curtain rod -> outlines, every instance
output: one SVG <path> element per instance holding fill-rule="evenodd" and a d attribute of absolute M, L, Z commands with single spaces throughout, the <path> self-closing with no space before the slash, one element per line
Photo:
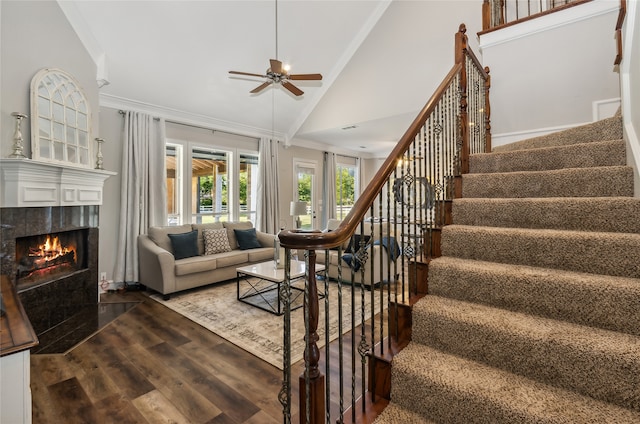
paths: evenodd
<path fill-rule="evenodd" d="M 191 124 L 170 120 L 165 119 L 165 122 L 173 124 L 186 126 L 211 131 L 214 133 L 217 132 L 223 133 L 231 135 L 258 139 L 258 137 L 253 137 L 226 131 L 216 129 L 197 125 Z M 122 110 L 118 110 L 118 113 L 124 116 L 126 111 Z M 154 120 L 158 121 L 161 119 L 158 117 L 153 117 Z"/>

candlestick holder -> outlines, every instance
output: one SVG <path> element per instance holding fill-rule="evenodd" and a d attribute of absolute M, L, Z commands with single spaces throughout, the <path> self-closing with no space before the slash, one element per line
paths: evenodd
<path fill-rule="evenodd" d="M 14 112 L 10 114 L 16 118 L 15 130 L 13 139 L 14 141 L 13 147 L 13 151 L 9 158 L 26 158 L 23 152 L 24 147 L 23 142 L 23 137 L 21 131 L 21 123 L 23 119 L 27 118 L 27 115 L 18 112 Z"/>
<path fill-rule="evenodd" d="M 97 153 L 96 158 L 97 156 L 95 169 L 103 170 L 103 157 L 101 148 L 102 142 L 103 144 L 105 140 L 102 138 L 94 138 L 97 143 Z"/>

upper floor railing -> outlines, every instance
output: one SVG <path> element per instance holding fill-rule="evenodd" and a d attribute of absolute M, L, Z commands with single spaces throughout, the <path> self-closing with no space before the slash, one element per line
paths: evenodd
<path fill-rule="evenodd" d="M 426 293 L 426 278 L 420 270 L 429 259 L 440 255 L 439 239 L 442 226 L 450 222 L 451 201 L 461 192 L 460 175 L 468 171 L 470 154 L 490 151 L 491 146 L 488 68 L 483 68 L 468 46 L 464 23 L 455 35 L 455 63 L 447 75 L 360 196 L 347 216 L 332 231 L 322 232 L 282 231 L 279 236 L 281 244 L 286 248 L 285 280 L 279 293 L 284 307 L 283 385 L 280 396 L 285 424 L 298 415 L 300 423 L 356 422 L 368 405 L 389 398 L 388 378 L 381 370 L 387 358 L 408 342 L 404 307 L 410 303 L 413 296 Z M 299 340 L 292 340 L 292 325 L 304 326 L 304 363 L 299 380 L 293 380 L 292 351 Z M 291 248 L 304 253 L 305 271 L 304 281 L 291 281 Z M 291 310 L 292 286 L 299 292 L 304 282 L 304 312 L 302 318 L 294 318 Z M 297 386 L 299 394 L 294 400 L 292 393 Z"/>
<path fill-rule="evenodd" d="M 484 0 L 483 5 L 483 31 L 486 31 L 517 23 L 540 16 L 591 1 L 592 0 Z"/>

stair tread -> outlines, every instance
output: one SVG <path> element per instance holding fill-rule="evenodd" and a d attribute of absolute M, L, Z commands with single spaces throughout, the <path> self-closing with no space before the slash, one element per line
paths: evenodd
<path fill-rule="evenodd" d="M 443 264 L 461 267 L 467 267 L 471 271 L 478 274 L 489 272 L 496 274 L 510 273 L 515 275 L 532 276 L 529 278 L 543 278 L 556 279 L 565 281 L 574 280 L 578 281 L 582 284 L 593 286 L 605 290 L 613 288 L 618 288 L 636 290 L 640 290 L 640 278 L 636 278 L 598 274 L 546 268 L 516 264 L 500 263 L 446 256 L 442 256 L 431 260 L 430 264 L 430 268 Z"/>
<path fill-rule="evenodd" d="M 413 316 L 412 340 L 442 350 L 525 376 L 623 406 L 640 410 L 640 337 L 624 333 L 609 331 L 468 302 L 436 296 L 427 296 L 415 305 Z"/>
<path fill-rule="evenodd" d="M 431 295 L 424 298 L 416 304 L 413 311 L 414 327 L 421 325 L 419 320 L 425 316 L 431 317 L 435 314 L 448 317 L 457 321 L 463 321 L 485 327 L 490 327 L 497 331 L 514 333 L 526 338 L 534 338 L 541 342 L 553 341 L 553 343 L 571 345 L 576 351 L 606 353 L 610 355 L 622 355 L 640 365 L 640 337 L 624 333 L 610 331 L 522 313 L 506 310 L 484 305 Z"/>
<path fill-rule="evenodd" d="M 524 170 L 520 171 L 498 172 L 477 173 L 471 174 L 463 174 L 471 178 L 490 177 L 502 174 L 507 175 L 515 174 L 534 175 L 538 174 L 542 175 L 557 174 L 582 173 L 588 172 L 611 171 L 631 169 L 633 168 L 627 165 L 626 165 L 617 165 L 613 166 L 599 166 L 584 168 L 577 167 L 575 168 L 553 169 L 545 170 Z"/>
<path fill-rule="evenodd" d="M 494 155 L 507 155 L 525 152 L 548 151 L 556 151 L 566 149 L 583 148 L 595 145 L 615 144 L 620 143 L 625 143 L 625 139 L 617 138 L 618 139 L 605 140 L 601 140 L 589 142 L 580 142 L 572 144 L 563 145 L 543 146 L 533 147 L 515 150 L 497 150 L 487 153 L 475 153 L 470 155 L 471 157 L 475 156 Z"/>
<path fill-rule="evenodd" d="M 374 422 L 376 424 L 435 424 L 437 423 L 428 419 L 423 416 L 405 408 L 398 404 L 391 402 L 377 418 Z"/>
<path fill-rule="evenodd" d="M 571 168 L 537 171 L 523 171 L 488 173 L 464 174 L 462 178 L 462 198 L 505 198 L 558 197 L 604 197 L 633 196 L 633 168 L 629 166 L 603 166 L 605 167 Z"/>
<path fill-rule="evenodd" d="M 475 302 L 510 310 L 549 318 L 565 320 L 573 323 L 632 334 L 640 336 L 640 309 L 637 304 L 640 297 L 640 279 L 551 269 L 521 265 L 504 264 L 443 256 L 432 261 L 429 266 L 429 294 L 471 302 Z M 447 283 L 456 280 L 456 285 Z"/>
<path fill-rule="evenodd" d="M 528 149 L 535 147 L 569 145 L 579 143 L 596 142 L 598 141 L 619 139 L 623 137 L 622 118 L 619 114 L 615 116 L 587 124 L 574 127 L 553 133 L 508 144 L 494 147 L 492 152 L 501 152 Z"/>
<path fill-rule="evenodd" d="M 640 422 L 640 413 L 572 392 L 540 383 L 533 380 L 454 355 L 448 354 L 413 341 L 394 360 L 392 391 L 391 400 L 422 415 L 429 417 L 435 421 L 468 423 L 483 422 L 516 422 L 520 423 L 559 422 L 589 423 L 604 422 Z M 397 381 L 409 378 L 413 380 L 401 386 Z M 437 405 L 447 405 L 447 408 L 436 408 Z"/>
<path fill-rule="evenodd" d="M 640 278 L 640 265 L 637 260 L 640 255 L 640 234 L 628 233 L 573 231 L 575 230 L 512 228 L 455 225 L 445 226 L 442 230 L 442 255 L 501 263 L 507 263 L 598 274 L 636 278 Z"/>
<path fill-rule="evenodd" d="M 604 166 L 617 166 L 626 165 L 626 145 L 623 139 L 611 140 L 558 146 L 542 147 L 503 152 L 481 153 L 470 155 L 470 173 L 486 173 L 524 171 L 538 171 L 568 168 L 582 168 Z"/>
<path fill-rule="evenodd" d="M 453 224 L 516 228 L 542 228 L 584 231 L 640 233 L 640 198 L 620 196 L 616 197 L 579 197 L 511 198 L 462 198 L 453 200 Z"/>

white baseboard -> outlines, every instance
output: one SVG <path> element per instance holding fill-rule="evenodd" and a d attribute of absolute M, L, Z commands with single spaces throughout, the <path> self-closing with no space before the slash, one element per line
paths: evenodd
<path fill-rule="evenodd" d="M 492 147 L 496 147 L 531 138 L 542 136 L 563 130 L 591 123 L 596 121 L 614 116 L 621 104 L 621 98 L 618 98 L 601 100 L 592 102 L 592 112 L 593 122 L 578 123 L 560 126 L 534 129 L 520 131 L 500 134 L 492 134 Z"/>
<path fill-rule="evenodd" d="M 611 99 L 597 101 L 593 101 L 592 108 L 593 122 L 614 116 L 616 112 L 617 112 L 621 105 L 621 98 L 615 98 Z"/>
<path fill-rule="evenodd" d="M 563 130 L 590 123 L 589 121 L 584 123 L 579 123 L 561 126 L 527 130 L 515 132 L 499 134 L 492 134 L 492 147 L 496 147 L 531 138 L 542 136 Z"/>

